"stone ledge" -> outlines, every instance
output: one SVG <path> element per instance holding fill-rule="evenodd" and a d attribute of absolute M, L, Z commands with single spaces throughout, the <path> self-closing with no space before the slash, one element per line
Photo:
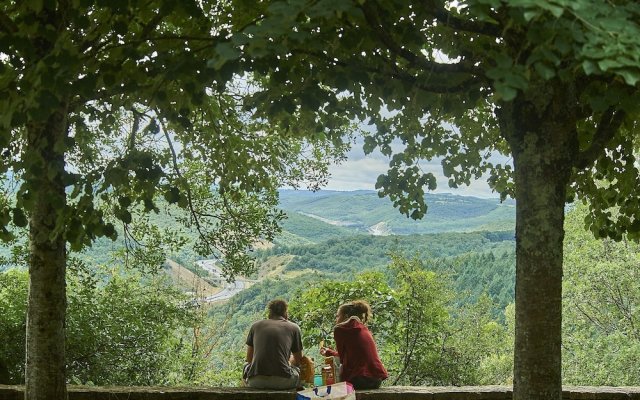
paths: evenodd
<path fill-rule="evenodd" d="M 279 400 L 295 400 L 295 391 L 284 391 L 262 390 L 240 387 L 90 387 L 70 385 L 68 389 L 69 393 L 69 400 L 256 400 L 268 399 Z M 507 386 L 439 387 L 392 386 L 374 390 L 357 391 L 357 400 L 507 400 L 512 398 L 512 388 Z M 640 400 L 640 387 L 563 387 L 563 400 Z M 24 386 L 0 385 L 0 400 L 24 400 Z"/>

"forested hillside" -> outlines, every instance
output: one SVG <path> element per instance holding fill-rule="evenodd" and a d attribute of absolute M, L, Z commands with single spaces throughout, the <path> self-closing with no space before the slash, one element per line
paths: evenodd
<path fill-rule="evenodd" d="M 454 230 L 448 224 L 446 231 L 437 233 L 373 235 L 350 223 L 335 223 L 363 219 L 376 200 L 367 192 L 354 192 L 352 202 L 348 193 L 332 192 L 319 194 L 285 191 L 283 207 L 289 216 L 280 235 L 270 247 L 263 244 L 254 250 L 257 270 L 246 282 L 246 289 L 225 301 L 210 303 L 198 301 L 198 277 L 189 273 L 193 288 L 175 272 L 178 262 L 204 276 L 210 273 L 196 265 L 198 257 L 191 251 L 161 244 L 181 242 L 176 235 L 146 251 L 132 252 L 128 261 L 122 242 L 101 241 L 84 253 L 76 254 L 69 287 L 70 309 L 68 324 L 75 337 L 69 340 L 70 377 L 77 383 L 112 384 L 181 384 L 238 385 L 244 354 L 247 330 L 253 322 L 264 317 L 265 305 L 273 298 L 285 298 L 291 303 L 291 318 L 302 326 L 306 353 L 316 357 L 318 340 L 330 341 L 335 309 L 341 302 L 363 297 L 374 306 L 374 318 L 371 327 L 391 377 L 388 384 L 446 385 L 509 384 L 512 378 L 514 276 L 515 270 L 514 231 L 497 229 L 511 223 L 507 214 L 493 220 L 493 230 Z M 637 384 L 638 346 L 635 324 L 637 297 L 637 245 L 590 239 L 581 227 L 581 209 L 571 211 L 568 218 L 566 259 L 565 382 L 575 384 Z M 6 337 L 24 337 L 27 274 L 13 269 L 0 275 L 0 332 Z M 0 381 L 19 384 L 24 378 L 24 340 L 20 339 L 0 350 Z M 466 198 L 439 203 L 440 221 L 463 222 L 458 204 L 478 203 L 472 222 L 496 213 L 487 200 Z M 102 369 L 101 364 L 117 362 L 125 365 L 130 358 L 142 374 L 117 374 Z M 20 266 L 25 250 L 4 248 L 5 266 Z M 103 321 L 120 320 L 97 338 L 91 315 L 96 312 Z M 149 232 L 171 231 L 173 227 L 158 214 L 150 219 L 154 226 Z M 115 307 L 124 302 L 145 311 L 145 317 L 140 319 Z M 160 279 L 149 265 L 172 259 Z M 417 343 L 410 348 L 396 338 L 409 336 Z M 146 335 L 155 339 L 130 343 L 128 338 Z M 345 213 L 346 203 L 358 218 Z M 379 207 L 376 222 L 388 205 Z M 192 233 L 186 230 L 181 233 L 188 239 Z M 458 196 L 440 196 L 453 200 Z"/>
<path fill-rule="evenodd" d="M 450 232 L 491 231 L 513 230 L 515 222 L 515 203 L 510 200 L 502 203 L 497 199 L 484 199 L 446 194 L 427 194 L 426 199 L 428 206 L 427 216 L 420 220 L 413 220 L 402 215 L 395 209 L 387 198 L 380 198 L 375 191 L 361 191 L 345 192 L 321 190 L 317 192 L 282 190 L 280 194 L 280 207 L 287 212 L 290 220 L 284 222 L 283 228 L 287 231 L 295 233 L 313 241 L 306 226 L 314 223 L 307 218 L 301 219 L 298 215 L 305 216 L 331 225 L 337 229 L 330 231 L 327 227 L 321 238 L 327 238 L 328 231 L 335 235 L 341 235 L 347 232 L 373 233 L 381 235 Z"/>
<path fill-rule="evenodd" d="M 439 288 L 454 294 L 456 307 L 470 306 L 487 294 L 486 312 L 500 324 L 504 323 L 504 308 L 513 301 L 513 278 L 515 262 L 513 225 L 515 209 L 512 204 L 500 204 L 496 199 L 490 200 L 447 195 L 430 195 L 428 217 L 421 222 L 401 217 L 388 201 L 369 191 L 345 192 L 321 191 L 317 193 L 285 190 L 280 192 L 282 209 L 288 216 L 282 223 L 282 231 L 271 246 L 261 246 L 254 251 L 257 262 L 257 272 L 249 278 L 257 280 L 250 286 L 224 303 L 202 304 L 203 325 L 182 340 L 197 346 L 213 363 L 207 368 L 208 362 L 193 357 L 184 361 L 199 367 L 209 383 L 229 384 L 235 380 L 247 330 L 251 323 L 263 316 L 265 303 L 280 296 L 294 302 L 309 289 L 335 281 L 356 282 L 360 274 L 378 271 L 379 284 L 388 285 L 395 279 L 389 267 L 394 256 L 420 260 L 423 270 L 437 274 Z M 167 258 L 175 271 L 176 262 L 204 277 L 209 273 L 196 265 L 197 255 L 187 247 L 182 249 L 176 244 L 194 240 L 194 232 L 186 229 L 179 230 L 160 214 L 151 214 L 148 220 L 150 227 L 140 227 L 153 245 L 140 252 L 138 247 L 130 248 L 128 262 L 124 241 L 99 240 L 90 248 L 75 256 L 87 266 L 135 264 L 144 269 L 147 264 Z M 170 274 L 176 281 L 176 286 L 187 292 L 198 292 L 197 287 L 189 288 L 174 274 Z"/>

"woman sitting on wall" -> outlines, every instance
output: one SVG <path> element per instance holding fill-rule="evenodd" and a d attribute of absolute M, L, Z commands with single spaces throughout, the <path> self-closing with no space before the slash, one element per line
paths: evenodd
<path fill-rule="evenodd" d="M 372 316 L 371 308 L 367 302 L 360 300 L 342 304 L 338 309 L 336 316 L 336 325 L 334 329 L 334 335 L 337 351 L 326 347 L 320 348 L 320 354 L 328 356 L 338 356 L 341 362 L 340 373 L 340 381 L 346 381 L 352 384 L 356 390 L 361 389 L 375 389 L 380 387 L 382 381 L 388 377 L 387 372 L 380 359 L 372 335 L 365 324 Z"/>

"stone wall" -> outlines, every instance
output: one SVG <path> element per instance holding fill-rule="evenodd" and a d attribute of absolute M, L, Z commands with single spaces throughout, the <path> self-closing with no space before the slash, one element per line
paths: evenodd
<path fill-rule="evenodd" d="M 247 388 L 211 388 L 193 387 L 175 388 L 153 387 L 91 387 L 69 386 L 69 400 L 253 400 L 262 400 L 266 399 L 281 400 L 295 400 L 295 391 L 281 391 L 259 390 Z M 511 399 L 512 392 L 511 387 L 501 386 L 455 387 L 417 387 L 395 386 L 373 390 L 357 391 L 357 400 L 504 400 Z M 563 400 L 640 400 L 640 387 L 565 387 L 563 393 Z M 23 387 L 0 385 L 0 400 L 23 400 Z"/>

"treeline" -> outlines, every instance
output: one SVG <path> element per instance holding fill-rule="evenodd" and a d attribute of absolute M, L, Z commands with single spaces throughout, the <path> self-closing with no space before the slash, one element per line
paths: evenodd
<path fill-rule="evenodd" d="M 332 239 L 313 245 L 279 246 L 256 253 L 257 257 L 263 260 L 272 255 L 292 254 L 296 256 L 286 269 L 290 271 L 308 269 L 312 269 L 325 272 L 352 273 L 372 268 L 379 268 L 389 263 L 391 253 L 415 255 L 426 258 L 448 257 L 472 252 L 501 251 L 514 245 L 514 236 L 512 231 L 496 232 L 449 233 L 418 235 L 388 236 L 357 235 L 336 239 Z"/>
<path fill-rule="evenodd" d="M 181 384 L 192 381 L 198 372 L 204 370 L 201 356 L 193 352 L 192 329 L 202 323 L 196 306 L 163 275 L 150 275 L 118 268 L 110 268 L 94 266 L 90 269 L 73 266 L 68 275 L 68 311 L 66 321 L 67 344 L 66 349 L 67 376 L 70 383 L 104 385 L 164 385 Z M 28 275 L 25 269 L 12 268 L 0 274 L 0 336 L 4 338 L 0 351 L 0 384 L 23 384 L 25 380 L 25 336 Z"/>
<path fill-rule="evenodd" d="M 272 298 L 281 297 L 291 301 L 291 317 L 302 326 L 306 351 L 316 358 L 319 340 L 330 341 L 335 311 L 340 302 L 364 297 L 373 305 L 375 317 L 370 326 L 391 376 L 386 384 L 442 385 L 510 384 L 513 352 L 513 294 L 515 258 L 511 231 L 395 237 L 353 237 L 311 245 L 276 248 L 258 254 L 263 259 L 289 251 L 298 259 L 328 261 L 325 271 L 314 271 L 304 264 L 290 264 L 283 274 L 258 282 L 225 303 L 211 306 L 190 300 L 157 271 L 135 272 L 120 265 L 108 268 L 77 262 L 69 272 L 69 298 L 67 363 L 70 383 L 105 385 L 238 385 L 244 356 L 246 333 L 251 323 L 265 317 L 265 306 Z M 563 337 L 563 383 L 573 385 L 640 385 L 640 282 L 637 265 L 640 254 L 640 245 L 630 242 L 593 239 L 583 228 L 584 210 L 577 208 L 566 217 Z M 18 384 L 24 382 L 24 330 L 26 318 L 27 272 L 13 268 L 0 274 L 0 336 L 8 338 L 0 348 L 0 383 Z M 360 265 L 359 257 L 369 261 Z"/>
<path fill-rule="evenodd" d="M 513 230 L 515 218 L 515 202 L 510 200 L 500 203 L 498 199 L 484 199 L 446 194 L 429 194 L 425 196 L 428 207 L 428 215 L 422 220 L 410 220 L 396 211 L 388 198 L 380 198 L 376 191 L 357 191 L 353 192 L 321 191 L 313 193 L 286 190 L 280 192 L 280 204 L 290 217 L 295 213 L 303 212 L 345 224 L 345 228 L 351 229 L 351 233 L 361 232 L 370 226 L 383 222 L 396 234 L 413 234 L 436 233 L 458 231 L 481 231 Z"/>
<path fill-rule="evenodd" d="M 369 270 L 385 271 L 386 267 L 391 261 L 391 254 L 401 254 L 407 257 L 417 257 L 424 260 L 430 260 L 429 265 L 436 272 L 451 276 L 455 290 L 474 300 L 485 291 L 497 305 L 494 314 L 499 315 L 506 305 L 513 301 L 515 276 L 515 243 L 512 231 L 494 232 L 450 233 L 397 236 L 382 236 L 360 235 L 328 240 L 321 243 L 293 246 L 279 246 L 257 253 L 258 258 L 264 261 L 274 255 L 292 254 L 296 257 L 286 266 L 285 271 L 298 271 L 311 270 L 329 274 L 339 274 L 343 276 L 350 277 L 359 272 Z"/>

